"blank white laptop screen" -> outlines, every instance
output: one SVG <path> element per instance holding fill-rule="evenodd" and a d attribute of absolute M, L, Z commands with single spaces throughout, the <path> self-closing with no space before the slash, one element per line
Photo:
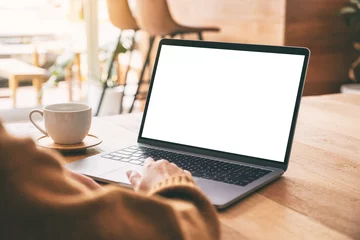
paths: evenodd
<path fill-rule="evenodd" d="M 151 139 L 237 154 L 276 161 L 284 162 L 289 135 L 305 56 L 301 55 L 271 53 L 176 46 L 163 45 L 161 49 L 146 117 L 141 137 Z"/>

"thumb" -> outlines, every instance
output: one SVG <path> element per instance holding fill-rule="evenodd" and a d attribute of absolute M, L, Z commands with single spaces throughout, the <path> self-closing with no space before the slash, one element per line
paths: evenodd
<path fill-rule="evenodd" d="M 126 171 L 128 172 L 126 173 L 129 180 L 134 190 L 137 190 L 138 188 L 141 176 L 139 173 L 135 171 L 129 170 L 130 171 Z"/>

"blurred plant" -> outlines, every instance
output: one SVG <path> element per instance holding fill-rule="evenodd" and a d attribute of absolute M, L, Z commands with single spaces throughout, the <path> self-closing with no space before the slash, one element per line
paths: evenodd
<path fill-rule="evenodd" d="M 100 61 L 102 64 L 102 73 L 100 81 L 102 84 L 106 84 L 106 87 L 113 87 L 117 86 L 118 78 L 118 68 L 117 70 L 118 65 L 113 63 L 115 61 L 118 54 L 127 52 L 128 49 L 123 45 L 121 41 L 117 41 L 115 42 L 111 42 L 106 44 L 100 48 Z"/>
<path fill-rule="evenodd" d="M 69 66 L 73 64 L 75 53 L 69 51 L 65 51 L 65 52 L 59 55 L 56 60 L 54 64 L 50 67 L 48 71 L 50 75 L 49 79 L 46 83 L 47 86 L 57 86 L 59 82 L 64 80 L 65 78 L 66 70 Z"/>
<path fill-rule="evenodd" d="M 354 41 L 353 45 L 356 51 L 360 52 L 360 0 L 350 0 L 347 4 L 342 7 L 339 12 L 339 16 L 343 19 L 345 23 L 353 32 L 353 41 Z M 360 83 L 360 59 L 358 56 L 358 58 L 351 66 L 349 72 L 349 78 L 353 81 L 357 83 Z"/>
<path fill-rule="evenodd" d="M 339 15 L 342 16 L 347 26 L 351 27 L 355 27 L 356 30 L 359 30 L 360 26 L 359 24 L 360 16 L 360 1 L 358 0 L 350 0 L 349 3 L 348 3 L 340 9 Z"/>
<path fill-rule="evenodd" d="M 100 48 L 100 55 L 99 53 L 100 62 L 102 62 L 103 67 L 101 79 L 98 79 L 100 84 L 105 84 L 109 87 L 113 87 L 117 85 L 117 71 L 116 64 L 113 64 L 114 60 L 114 56 L 115 56 L 121 53 L 125 53 L 127 50 L 120 41 L 115 42 L 111 42 L 104 45 Z M 70 51 L 66 51 L 59 55 L 56 60 L 54 64 L 50 67 L 48 71 L 50 75 L 49 79 L 46 83 L 47 86 L 57 86 L 59 82 L 65 80 L 66 69 L 70 67 L 73 63 L 75 58 L 75 53 Z"/>

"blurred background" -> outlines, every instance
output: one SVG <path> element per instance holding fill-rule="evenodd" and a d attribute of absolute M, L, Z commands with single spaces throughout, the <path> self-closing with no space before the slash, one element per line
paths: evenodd
<path fill-rule="evenodd" d="M 0 2 L 0 117 L 6 121 L 26 121 L 29 109 L 53 103 L 68 102 L 86 102 L 93 106 L 93 115 L 110 115 L 141 111 L 144 106 L 157 44 L 160 39 L 165 37 L 170 38 L 193 39 L 232 42 L 309 47 L 311 51 L 310 63 L 303 95 L 317 95 L 343 92 L 360 94 L 359 40 L 360 1 L 356 0 L 223 0 L 79 0 L 13 0 Z"/>

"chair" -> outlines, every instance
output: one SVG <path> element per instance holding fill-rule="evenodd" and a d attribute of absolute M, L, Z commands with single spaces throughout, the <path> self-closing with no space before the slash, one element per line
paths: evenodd
<path fill-rule="evenodd" d="M 177 23 L 172 17 L 166 0 L 135 0 L 136 4 L 135 12 L 136 10 L 135 16 L 138 24 L 141 29 L 146 31 L 150 35 L 149 42 L 149 46 L 148 51 L 146 55 L 144 64 L 140 74 L 138 86 L 135 95 L 134 100 L 130 108 L 130 112 L 132 112 L 134 105 L 135 101 L 139 95 L 146 95 L 139 92 L 141 83 L 143 85 L 143 80 L 146 67 L 149 65 L 150 55 L 154 42 L 155 38 L 159 36 L 163 37 L 168 35 L 172 38 L 178 35 L 183 38 L 184 34 L 197 34 L 199 40 L 203 40 L 203 32 L 218 32 L 220 29 L 216 27 L 191 27 L 182 25 Z"/>
<path fill-rule="evenodd" d="M 72 66 L 76 66 L 76 78 L 79 82 L 79 86 L 81 90 L 82 86 L 82 84 L 83 78 L 82 80 L 81 65 L 81 55 L 80 51 L 75 51 L 74 54 L 73 60 L 70 65 L 66 68 L 65 78 L 65 82 L 66 80 L 68 84 L 69 100 L 71 103 L 73 100 L 73 93 L 72 89 L 73 83 Z"/>
<path fill-rule="evenodd" d="M 107 72 L 104 80 L 103 81 L 103 89 L 95 116 L 98 116 L 103 100 L 107 87 L 108 89 L 107 81 L 111 76 L 112 71 L 114 62 L 116 58 L 118 46 L 121 42 L 122 34 L 124 30 L 133 30 L 134 34 L 131 37 L 131 44 L 129 50 L 130 51 L 129 62 L 125 75 L 126 77 L 130 69 L 130 65 L 132 54 L 131 54 L 135 45 L 134 41 L 136 33 L 139 29 L 139 28 L 132 14 L 127 0 L 107 0 L 107 7 L 110 20 L 113 25 L 121 30 L 120 34 L 118 38 L 117 43 L 112 55 L 109 60 L 111 60 L 107 67 Z M 120 107 L 119 111 L 122 112 L 122 103 L 120 103 Z"/>
<path fill-rule="evenodd" d="M 139 28 L 133 16 L 129 6 L 127 0 L 107 0 L 107 7 L 110 20 L 113 25 L 122 30 L 132 30 L 136 31 L 140 29 Z"/>

